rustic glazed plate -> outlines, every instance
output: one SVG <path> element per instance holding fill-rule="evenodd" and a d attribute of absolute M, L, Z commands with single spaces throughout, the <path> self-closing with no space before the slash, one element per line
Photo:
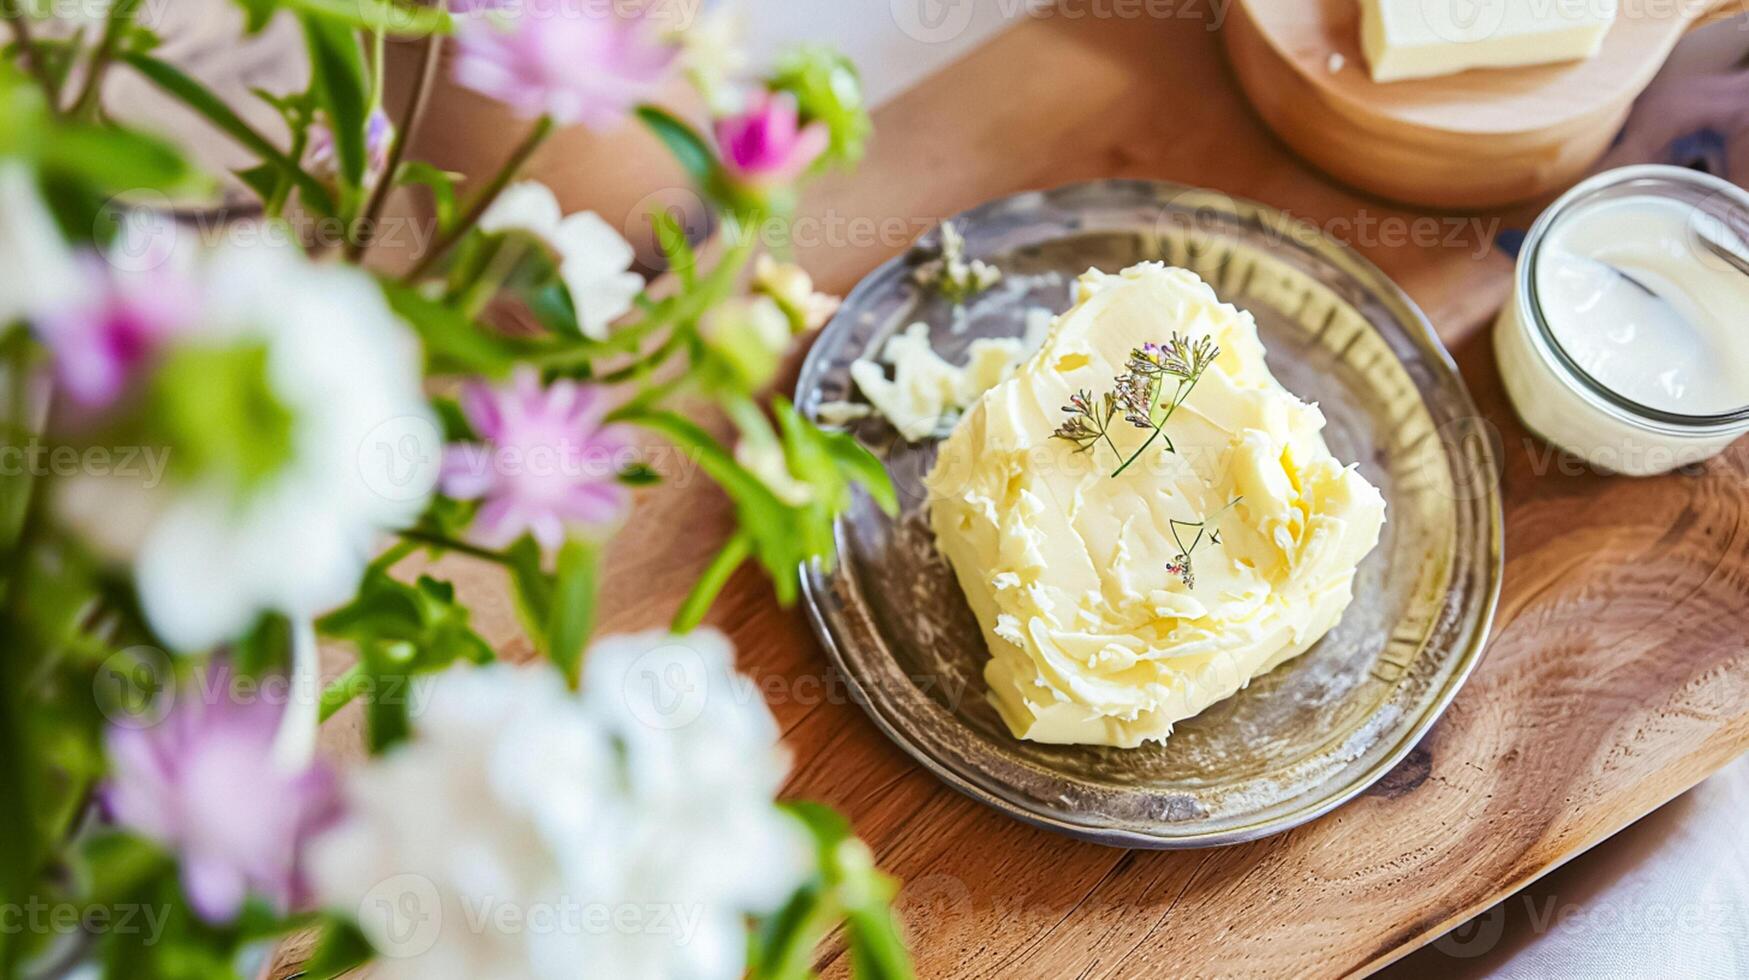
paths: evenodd
<path fill-rule="evenodd" d="M 1213 192 L 1154 182 L 1106 181 L 999 199 L 958 217 L 970 254 L 1001 267 L 1006 281 L 959 311 L 914 286 L 910 270 L 936 246 L 935 232 L 863 280 L 816 343 L 801 372 L 797 403 L 811 417 L 825 401 L 858 399 L 847 368 L 912 322 L 928 323 L 936 350 L 956 362 L 974 338 L 1021 335 L 1032 310 L 1065 310 L 1073 277 L 1092 266 L 1110 271 L 1155 258 L 1196 270 L 1222 297 L 1254 314 L 1276 378 L 1303 399 L 1319 403 L 1328 421 L 1326 439 L 1338 459 L 1355 462 L 1388 501 L 1388 520 L 1378 546 L 1358 569 L 1354 601 L 1337 627 L 1307 652 L 1177 728 L 1166 744 L 1130 749 L 1042 745 L 1013 738 L 988 701 L 982 670 L 988 655 L 979 627 L 928 528 L 922 478 L 934 461 L 936 443 L 906 444 L 878 417 L 855 423 L 855 434 L 884 458 L 904 506 L 893 520 L 863 497 L 837 524 L 838 565 L 802 570 L 807 605 L 821 639 L 868 713 L 896 742 L 952 786 L 1012 816 L 1077 837 L 1112 845 L 1167 848 L 1229 844 L 1273 834 L 1315 818 L 1363 791 L 1399 761 L 1438 718 L 1480 657 L 1497 599 L 1502 562 L 1501 511 L 1494 457 L 1462 380 L 1418 309 L 1379 270 L 1319 231 L 1271 209 Z"/>

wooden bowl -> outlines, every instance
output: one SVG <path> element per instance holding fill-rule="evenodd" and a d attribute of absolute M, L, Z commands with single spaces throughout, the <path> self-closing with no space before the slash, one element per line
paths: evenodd
<path fill-rule="evenodd" d="M 1489 208 L 1533 199 L 1573 182 L 1601 156 L 1632 106 L 1686 30 L 1742 9 L 1732 0 L 1624 5 L 1597 56 L 1585 61 L 1523 68 L 1474 70 L 1446 77 L 1379 83 L 1371 81 L 1359 42 L 1359 8 L 1356 0 L 1237 0 L 1222 32 L 1237 80 L 1261 116 L 1282 140 L 1313 164 L 1357 188 L 1406 203 L 1449 209 Z"/>

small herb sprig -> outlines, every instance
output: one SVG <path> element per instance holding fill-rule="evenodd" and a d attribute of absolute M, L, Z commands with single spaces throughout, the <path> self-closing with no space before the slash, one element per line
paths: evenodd
<path fill-rule="evenodd" d="M 1167 574 L 1179 576 L 1187 588 L 1194 588 L 1196 580 L 1193 562 L 1194 551 L 1206 540 L 1211 544 L 1220 544 L 1220 529 L 1210 527 L 1220 516 L 1237 505 L 1242 498 L 1235 497 L 1216 513 L 1196 522 L 1176 520 L 1169 520 L 1169 528 L 1180 552 L 1166 566 Z M 1196 529 L 1196 535 L 1188 546 L 1183 542 L 1179 528 Z"/>
<path fill-rule="evenodd" d="M 1167 421 L 1188 398 L 1203 374 L 1219 355 L 1220 349 L 1207 337 L 1194 341 L 1174 331 L 1164 344 L 1147 343 L 1131 351 L 1124 374 L 1114 380 L 1114 391 L 1103 394 L 1096 402 L 1089 391 L 1079 390 L 1062 409 L 1070 416 L 1052 435 L 1075 443 L 1081 453 L 1090 451 L 1103 440 L 1122 461 L 1111 476 L 1120 475 L 1158 439 L 1164 439 L 1167 452 L 1176 452 L 1170 438 L 1162 434 Z M 1138 428 L 1152 430 L 1148 438 L 1136 451 L 1125 458 L 1108 435 L 1111 421 L 1120 407 L 1125 421 Z M 1161 404 L 1167 378 L 1175 382 L 1171 397 Z"/>
<path fill-rule="evenodd" d="M 971 298 L 994 287 L 1002 278 L 1001 270 L 978 259 L 967 260 L 965 253 L 966 244 L 962 234 L 952 222 L 943 222 L 940 227 L 939 237 L 940 243 L 937 255 L 917 268 L 913 273 L 913 278 L 919 285 L 933 290 L 956 306 L 962 305 Z"/>

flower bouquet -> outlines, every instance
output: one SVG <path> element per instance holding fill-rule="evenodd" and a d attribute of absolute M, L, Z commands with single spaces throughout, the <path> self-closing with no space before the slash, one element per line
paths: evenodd
<path fill-rule="evenodd" d="M 241 32 L 295 23 L 310 65 L 305 89 L 253 92 L 283 125 L 263 129 L 164 55 L 149 0 L 110 0 L 99 16 L 71 23 L 25 0 L 0 0 L 0 384 L 0 976 L 230 976 L 256 973 L 288 934 L 302 934 L 301 976 L 333 976 L 372 960 L 375 974 L 429 977 L 809 977 L 817 946 L 840 928 L 858 975 L 910 976 L 889 903 L 896 889 L 840 817 L 817 805 L 774 802 L 787 768 L 774 721 L 721 635 L 700 625 L 733 569 L 755 561 L 788 603 L 798 563 L 832 560 L 831 522 L 858 491 L 894 505 L 883 468 L 848 436 L 812 427 L 782 397 L 761 398 L 793 341 L 834 310 L 801 268 L 760 248 L 755 230 L 790 213 L 798 181 L 857 160 L 870 130 L 853 66 L 821 47 L 792 51 L 764 75 L 750 74 L 718 16 L 681 25 L 645 4 L 586 0 L 456 0 L 448 9 L 393 0 L 238 0 Z M 733 500 L 736 528 L 662 631 L 592 639 L 602 543 L 636 515 L 638 488 L 664 478 L 648 450 L 656 439 L 685 454 Z M 690 175 L 721 231 L 701 248 L 668 213 L 649 216 L 667 274 L 647 285 L 621 232 L 594 213 L 566 214 L 550 189 L 518 173 L 555 127 L 606 129 L 631 121 L 653 131 Z M 465 180 L 410 153 L 446 44 L 457 83 L 500 101 L 530 126 L 497 171 Z M 111 118 L 104 84 L 123 74 L 180 102 L 254 162 L 223 176 L 201 172 L 185 148 Z M 456 591 L 425 559 L 499 566 L 540 663 L 500 664 Z M 395 192 L 425 199 L 434 224 L 423 251 L 392 272 L 373 250 Z M 314 753 L 317 726 L 352 704 L 371 758 L 340 773 Z M 420 76 L 394 115 L 384 107 L 385 46 L 392 38 L 423 45 Z M 712 123 L 700 129 L 651 101 L 681 76 L 701 94 Z M 350 651 L 351 667 L 322 684 L 318 643 Z"/>

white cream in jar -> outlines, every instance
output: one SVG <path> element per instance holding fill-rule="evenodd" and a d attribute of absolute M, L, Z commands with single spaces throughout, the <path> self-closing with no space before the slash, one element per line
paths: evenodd
<path fill-rule="evenodd" d="M 1513 294 L 1495 327 L 1495 345 L 1504 384 L 1521 418 L 1531 430 L 1602 469 L 1634 475 L 1651 475 L 1710 458 L 1749 430 L 1749 274 L 1707 242 L 1749 261 L 1742 233 L 1749 224 L 1749 194 L 1717 178 L 1675 167 L 1639 166 L 1606 172 L 1575 186 L 1537 220 L 1520 253 Z"/>

